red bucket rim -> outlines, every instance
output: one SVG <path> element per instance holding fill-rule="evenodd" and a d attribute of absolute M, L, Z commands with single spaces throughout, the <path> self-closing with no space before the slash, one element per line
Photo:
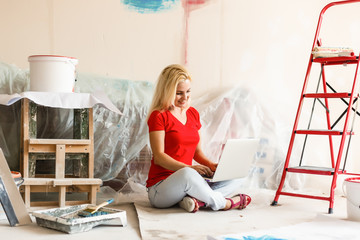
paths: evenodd
<path fill-rule="evenodd" d="M 21 178 L 21 173 L 16 171 L 11 171 L 12 177 L 15 178 Z"/>
<path fill-rule="evenodd" d="M 351 178 L 346 178 L 345 181 L 351 182 L 360 183 L 360 177 L 355 177 Z"/>
<path fill-rule="evenodd" d="M 31 59 L 29 58 L 45 57 L 50 57 L 61 58 L 65 58 L 76 59 L 77 61 L 77 58 L 73 57 L 58 55 L 48 55 L 44 54 L 46 55 L 32 55 L 27 58 Z"/>

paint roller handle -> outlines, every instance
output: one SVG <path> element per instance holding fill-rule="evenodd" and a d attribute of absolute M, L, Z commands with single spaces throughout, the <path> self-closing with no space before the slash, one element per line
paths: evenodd
<path fill-rule="evenodd" d="M 114 200 L 115 199 L 110 199 L 98 205 L 91 209 L 92 210 L 91 213 L 92 214 L 96 212 L 101 208 L 113 202 Z"/>
<path fill-rule="evenodd" d="M 104 202 L 97 206 L 99 207 L 99 208 L 107 205 L 113 202 L 115 200 L 113 199 L 114 198 L 110 199 Z"/>

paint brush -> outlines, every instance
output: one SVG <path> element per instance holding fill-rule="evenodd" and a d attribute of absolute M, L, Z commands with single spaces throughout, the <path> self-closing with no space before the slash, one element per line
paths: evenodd
<path fill-rule="evenodd" d="M 85 209 L 79 212 L 78 215 L 78 216 L 85 217 L 101 215 L 106 214 L 106 212 L 100 211 L 98 213 L 98 211 L 100 208 L 105 206 L 113 202 L 114 200 L 115 199 L 110 199 L 98 205 L 94 206 L 89 206 Z"/>

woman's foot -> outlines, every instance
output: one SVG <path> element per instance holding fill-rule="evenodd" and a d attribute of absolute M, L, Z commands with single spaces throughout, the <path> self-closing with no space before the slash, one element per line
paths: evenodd
<path fill-rule="evenodd" d="M 249 205 L 251 201 L 251 197 L 245 194 L 238 194 L 230 198 L 226 198 L 227 202 L 226 206 L 223 210 L 237 209 L 241 209 L 240 210 L 245 208 Z"/>
<path fill-rule="evenodd" d="M 180 207 L 189 212 L 194 213 L 199 210 L 199 208 L 205 205 L 204 203 L 192 197 L 188 196 L 185 196 L 179 203 Z"/>

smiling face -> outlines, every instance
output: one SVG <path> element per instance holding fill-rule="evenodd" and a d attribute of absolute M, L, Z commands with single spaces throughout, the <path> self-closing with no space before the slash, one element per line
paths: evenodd
<path fill-rule="evenodd" d="M 189 104 L 190 104 L 191 88 L 191 83 L 188 79 L 184 81 L 178 83 L 175 97 L 174 106 L 179 108 L 184 109 L 188 108 Z"/>

